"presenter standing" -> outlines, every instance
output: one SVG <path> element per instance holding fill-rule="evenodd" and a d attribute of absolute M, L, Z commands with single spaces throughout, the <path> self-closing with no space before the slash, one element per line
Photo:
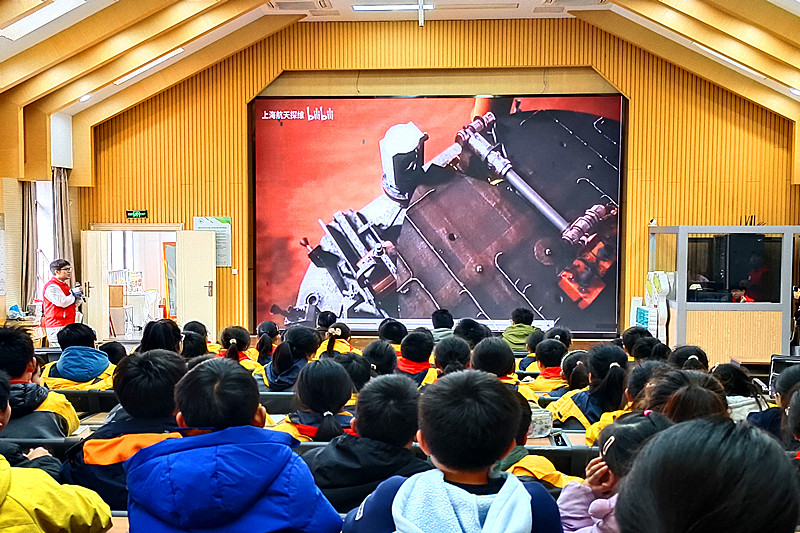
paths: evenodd
<path fill-rule="evenodd" d="M 57 259 L 50 264 L 50 269 L 53 277 L 45 284 L 43 298 L 43 305 L 44 323 L 49 345 L 53 347 L 58 347 L 57 333 L 65 326 L 76 321 L 77 307 L 82 301 L 83 294 L 79 285 L 71 289 L 67 281 L 70 277 L 72 270 L 70 263 L 63 259 Z"/>

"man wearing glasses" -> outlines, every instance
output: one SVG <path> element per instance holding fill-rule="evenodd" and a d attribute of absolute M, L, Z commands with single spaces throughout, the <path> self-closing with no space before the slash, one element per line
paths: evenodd
<path fill-rule="evenodd" d="M 77 305 L 81 302 L 83 295 L 80 287 L 70 288 L 68 281 L 71 275 L 72 268 L 69 262 L 63 259 L 57 259 L 50 264 L 50 269 L 53 274 L 52 279 L 45 284 L 43 298 L 43 305 L 44 323 L 49 345 L 53 347 L 58 347 L 57 333 L 65 326 L 76 321 Z"/>

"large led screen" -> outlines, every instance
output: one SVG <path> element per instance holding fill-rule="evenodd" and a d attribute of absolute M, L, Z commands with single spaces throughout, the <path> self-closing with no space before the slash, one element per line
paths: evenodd
<path fill-rule="evenodd" d="M 251 106 L 254 136 L 255 303 L 257 320 L 273 320 L 282 325 L 313 322 L 319 311 L 330 310 L 359 329 L 374 330 L 385 317 L 399 318 L 411 325 L 428 323 L 432 310 L 447 307 L 455 317 L 475 317 L 497 330 L 504 328 L 514 307 L 530 307 L 539 323 L 556 323 L 577 332 L 606 333 L 617 332 L 622 118 L 622 96 L 583 96 L 551 97 L 511 96 L 507 97 L 343 98 L 257 98 Z"/>

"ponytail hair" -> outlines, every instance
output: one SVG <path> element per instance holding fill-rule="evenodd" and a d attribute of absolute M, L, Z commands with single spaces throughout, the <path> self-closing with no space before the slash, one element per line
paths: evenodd
<path fill-rule="evenodd" d="M 296 361 L 307 358 L 315 353 L 319 347 L 319 338 L 315 330 L 302 326 L 292 326 L 285 331 L 283 341 L 274 351 L 272 358 L 273 372 L 278 375 L 286 371 L 294 365 Z"/>
<path fill-rule="evenodd" d="M 379 375 L 392 375 L 397 367 L 397 354 L 394 348 L 388 342 L 380 340 L 373 340 L 363 351 L 363 357 L 369 362 L 372 369 Z"/>
<path fill-rule="evenodd" d="M 728 406 L 724 389 L 717 378 L 707 373 L 687 370 L 673 370 L 662 377 L 651 390 L 648 408 L 662 413 L 675 422 L 682 422 L 700 417 L 715 415 L 728 416 Z"/>
<path fill-rule="evenodd" d="M 587 357 L 588 353 L 584 350 L 573 350 L 564 357 L 561 362 L 561 367 L 564 378 L 567 381 L 569 390 L 583 389 L 589 385 L 589 373 L 587 363 Z"/>
<path fill-rule="evenodd" d="M 730 364 L 717 364 L 710 373 L 719 380 L 725 392 L 726 396 L 736 396 L 751 397 L 755 399 L 760 411 L 764 409 L 765 402 L 761 394 L 760 388 L 754 383 L 748 371 L 743 367 L 737 366 Z"/>
<path fill-rule="evenodd" d="M 441 376 L 454 372 L 464 370 L 470 359 L 470 349 L 468 344 L 465 340 L 455 336 L 451 336 L 440 340 L 435 346 L 433 350 L 435 365 L 442 370 Z"/>
<path fill-rule="evenodd" d="M 563 343 L 566 348 L 569 349 L 572 342 L 572 332 L 568 328 L 560 327 L 554 327 L 546 331 L 543 339 L 553 339 L 558 340 Z"/>
<path fill-rule="evenodd" d="M 260 365 L 265 365 L 271 362 L 274 348 L 273 341 L 276 337 L 279 338 L 279 331 L 275 322 L 269 321 L 263 321 L 257 326 L 256 333 L 259 337 L 256 345 L 256 349 L 258 352 L 258 361 Z"/>
<path fill-rule="evenodd" d="M 335 322 L 327 328 L 326 339 L 326 346 L 325 351 L 320 355 L 323 357 L 333 357 L 335 354 L 334 349 L 335 343 L 337 339 L 342 339 L 346 341 L 350 339 L 351 333 L 350 329 L 346 324 L 339 322 Z"/>
<path fill-rule="evenodd" d="M 222 348 L 226 350 L 224 357 L 239 362 L 239 354 L 246 351 L 250 345 L 250 336 L 247 330 L 238 326 L 229 326 L 223 330 L 220 336 L 220 341 Z"/>
<path fill-rule="evenodd" d="M 343 366 L 331 359 L 323 359 L 309 363 L 300 371 L 296 384 L 296 397 L 303 408 L 322 415 L 322 420 L 319 426 L 314 441 L 327 442 L 344 432 L 335 415 L 340 412 L 350 398 L 353 387 L 352 380 Z"/>
<path fill-rule="evenodd" d="M 707 355 L 700 347 L 687 345 L 676 348 L 670 355 L 668 362 L 676 368 L 686 370 L 708 371 L 708 359 Z"/>
<path fill-rule="evenodd" d="M 613 411 L 621 408 L 624 396 L 624 385 L 627 366 L 627 356 L 622 348 L 610 343 L 595 346 L 589 351 L 588 358 L 589 373 L 592 377 L 589 394 L 597 401 L 603 412 Z"/>

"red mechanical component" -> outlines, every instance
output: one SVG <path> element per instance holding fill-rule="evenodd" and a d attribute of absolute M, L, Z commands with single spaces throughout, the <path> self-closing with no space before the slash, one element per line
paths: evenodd
<path fill-rule="evenodd" d="M 586 251 L 573 261 L 572 265 L 560 273 L 558 285 L 572 301 L 578 302 L 578 307 L 585 310 L 599 295 L 605 287 L 605 283 L 601 279 L 613 264 L 614 260 L 606 261 L 598 259 L 603 256 L 602 251 L 606 246 L 604 242 L 598 239 L 591 248 Z"/>

